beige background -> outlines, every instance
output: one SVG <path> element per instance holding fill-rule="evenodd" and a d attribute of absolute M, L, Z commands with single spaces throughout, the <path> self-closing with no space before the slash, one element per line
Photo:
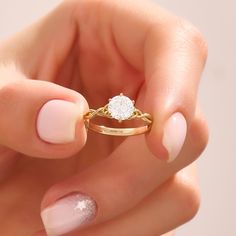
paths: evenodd
<path fill-rule="evenodd" d="M 211 131 L 211 139 L 207 150 L 199 161 L 202 193 L 202 206 L 198 215 L 192 222 L 178 230 L 177 236 L 232 236 L 236 235 L 236 192 L 235 187 L 236 172 L 235 168 L 236 164 L 236 156 L 233 147 L 236 147 L 235 135 L 236 131 L 235 120 L 236 122 L 236 111 L 235 107 L 236 95 L 236 32 L 235 28 L 236 18 L 235 10 L 236 6 L 235 0 L 155 0 L 159 3 L 176 13 L 187 18 L 201 29 L 209 43 L 209 58 L 207 68 L 204 74 L 201 86 L 200 97 L 200 101 L 208 119 Z M 42 0 L 38 1 L 34 0 L 0 0 L 0 40 L 27 25 L 39 16 L 43 14 L 59 2 L 58 0 Z"/>

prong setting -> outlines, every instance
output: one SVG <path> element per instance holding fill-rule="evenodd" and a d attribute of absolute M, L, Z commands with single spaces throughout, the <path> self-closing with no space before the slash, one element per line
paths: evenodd
<path fill-rule="evenodd" d="M 119 123 L 130 118 L 133 114 L 135 110 L 134 103 L 131 99 L 126 96 L 123 95 L 123 93 L 119 93 L 121 94 L 110 99 L 109 98 L 108 108 L 107 106 L 108 111 L 112 118 L 113 118 L 119 121 Z"/>

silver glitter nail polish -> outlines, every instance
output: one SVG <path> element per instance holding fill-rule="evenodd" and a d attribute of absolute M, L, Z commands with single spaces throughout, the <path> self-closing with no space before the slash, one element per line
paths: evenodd
<path fill-rule="evenodd" d="M 74 193 L 60 199 L 53 204 L 42 211 L 41 215 L 46 231 L 49 236 L 58 236 L 67 233 L 87 224 L 96 216 L 97 209 L 97 205 L 95 201 L 90 197 L 84 194 L 80 193 Z"/>

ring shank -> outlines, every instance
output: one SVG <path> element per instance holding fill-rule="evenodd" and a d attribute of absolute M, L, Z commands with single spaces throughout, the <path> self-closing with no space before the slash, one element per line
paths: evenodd
<path fill-rule="evenodd" d="M 152 125 L 148 124 L 144 126 L 132 128 L 117 128 L 109 127 L 101 125 L 98 125 L 89 121 L 90 120 L 86 119 L 85 122 L 86 127 L 91 130 L 101 134 L 113 136 L 128 136 L 139 135 L 145 133 L 150 130 L 151 126 Z"/>

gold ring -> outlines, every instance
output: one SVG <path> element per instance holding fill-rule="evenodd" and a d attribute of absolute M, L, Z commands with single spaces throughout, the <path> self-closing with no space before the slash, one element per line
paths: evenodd
<path fill-rule="evenodd" d="M 90 109 L 89 112 L 84 115 L 84 120 L 86 128 L 99 133 L 107 135 L 116 136 L 129 136 L 142 134 L 147 132 L 150 130 L 152 123 L 152 118 L 150 114 L 142 112 L 135 107 L 135 102 L 126 96 L 121 93 L 121 94 L 110 99 L 108 104 L 103 107 L 96 109 Z M 111 119 L 116 119 L 120 123 L 126 120 L 141 119 L 144 123 L 144 125 L 138 127 L 122 128 L 109 127 L 107 126 L 97 124 L 91 121 L 96 117 L 103 117 Z"/>

